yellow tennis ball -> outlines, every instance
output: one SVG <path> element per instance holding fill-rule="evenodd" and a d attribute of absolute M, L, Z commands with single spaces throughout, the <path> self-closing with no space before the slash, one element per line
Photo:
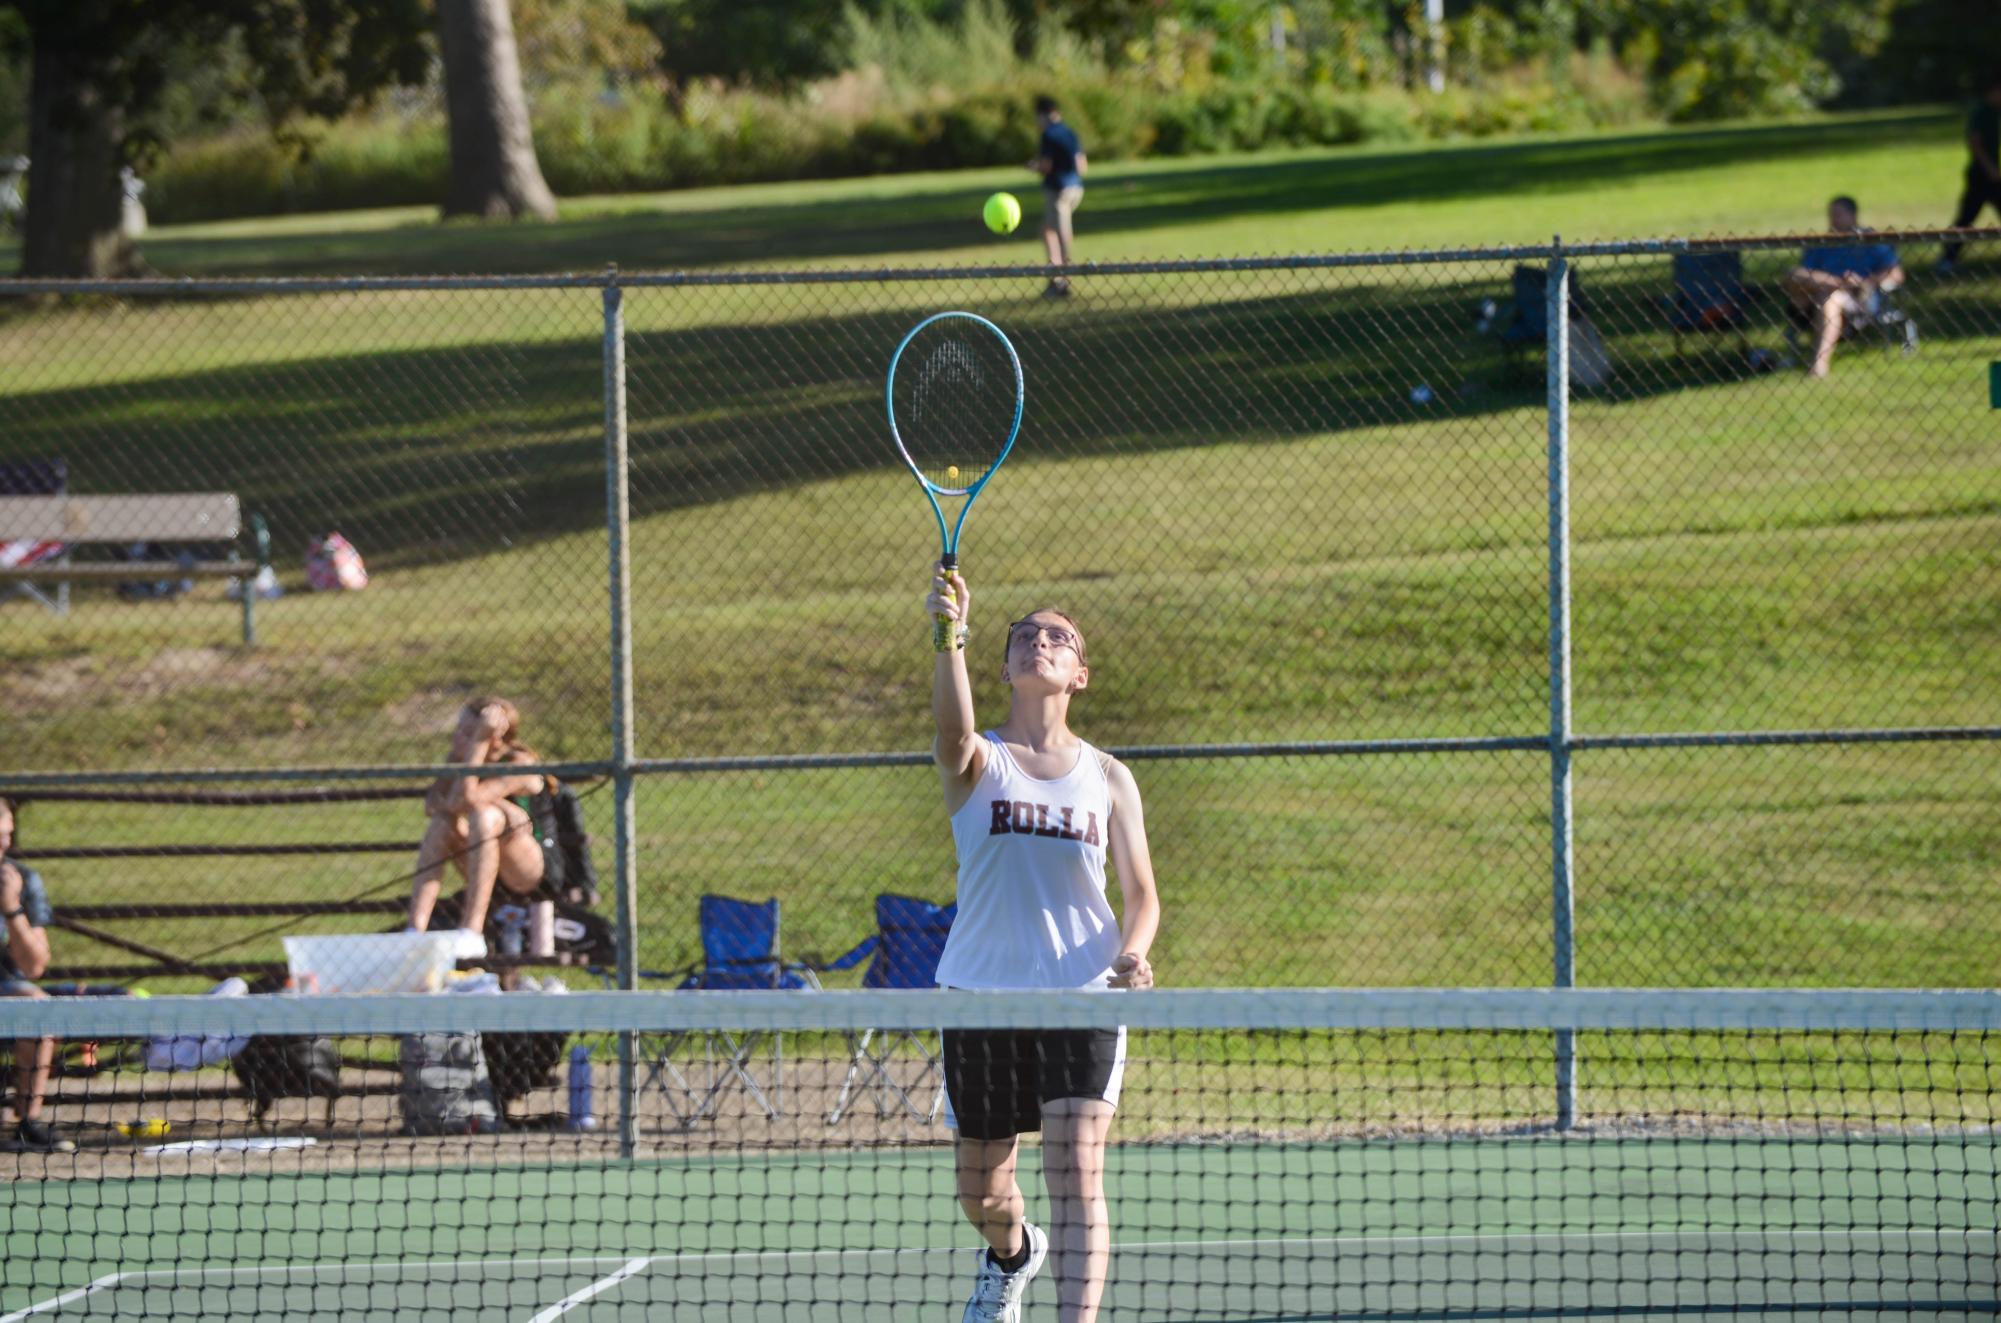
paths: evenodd
<path fill-rule="evenodd" d="M 959 473 L 957 466 L 948 466 L 946 472 L 947 478 L 956 478 Z"/>
<path fill-rule="evenodd" d="M 983 210 L 983 218 L 988 228 L 996 234 L 1010 233 L 1019 225 L 1022 213 L 1019 202 L 1011 193 L 997 192 L 986 200 Z"/>

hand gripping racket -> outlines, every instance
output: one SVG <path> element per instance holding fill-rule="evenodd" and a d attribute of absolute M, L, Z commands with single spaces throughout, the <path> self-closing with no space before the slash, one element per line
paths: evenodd
<path fill-rule="evenodd" d="M 1014 348 L 997 326 L 975 313 L 939 312 L 921 322 L 903 338 L 891 360 L 885 389 L 889 427 L 903 457 L 925 492 L 937 519 L 941 540 L 941 561 L 948 579 L 956 572 L 958 539 L 973 502 L 1007 457 L 1018 434 L 1025 398 L 1022 370 Z M 951 623 L 942 616 L 935 620 L 934 644 L 942 650 L 950 645 Z M 949 528 L 939 497 L 965 498 Z"/>

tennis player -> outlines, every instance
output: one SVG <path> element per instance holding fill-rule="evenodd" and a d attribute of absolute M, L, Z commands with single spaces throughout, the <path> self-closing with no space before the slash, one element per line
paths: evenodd
<path fill-rule="evenodd" d="M 926 611 L 954 625 L 934 668 L 935 760 L 942 781 L 958 856 L 958 913 L 937 971 L 940 985 L 958 988 L 1147 988 L 1154 983 L 1148 955 L 1160 918 L 1138 787 L 1127 767 L 1080 739 L 1067 724 L 1070 702 L 1090 680 L 1084 640 L 1076 623 L 1061 611 L 1037 610 L 1008 627 L 1001 677 L 1013 690 L 1007 720 L 993 731 L 977 732 L 964 649 L 970 596 L 964 577 L 935 566 Z M 1017 1323 L 1028 1283 L 1052 1254 L 1062 1323 L 1094 1323 L 1109 1259 L 1110 1231 L 1103 1185 L 1105 1144 L 1123 1080 L 1125 1033 L 1122 1029 L 1079 1031 L 946 1031 L 943 1042 L 950 1124 L 957 1132 L 957 1191 L 963 1210 L 987 1243 L 963 1323 Z M 1051 1216 L 1048 1232 L 1028 1222 L 1016 1174 L 1018 1135 L 1039 1130 Z M 1106 900 L 1105 860 L 1109 848 L 1123 896 L 1123 929 Z"/>

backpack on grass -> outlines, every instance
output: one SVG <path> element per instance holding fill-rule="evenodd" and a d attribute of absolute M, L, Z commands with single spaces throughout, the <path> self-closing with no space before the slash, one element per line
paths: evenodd
<path fill-rule="evenodd" d="M 401 1083 L 399 1093 L 405 1133 L 415 1135 L 462 1135 L 502 1131 L 496 1096 L 482 1048 L 481 1037 L 478 1033 L 431 1032 L 405 1035 L 400 1044 Z"/>
<path fill-rule="evenodd" d="M 326 1099 L 328 1121 L 331 1125 L 333 1104 L 339 1093 L 341 1064 L 335 1042 L 329 1037 L 260 1035 L 248 1038 L 230 1059 L 233 1069 L 250 1098 L 255 1118 L 262 1122 L 278 1098 L 317 1097 Z"/>

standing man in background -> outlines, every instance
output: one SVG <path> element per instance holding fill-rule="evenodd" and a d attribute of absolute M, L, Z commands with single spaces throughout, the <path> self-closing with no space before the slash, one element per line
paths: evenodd
<path fill-rule="evenodd" d="M 1982 100 L 1967 119 L 1966 137 L 1970 158 L 1965 174 L 1962 196 L 1951 225 L 1954 229 L 1973 225 L 1984 207 L 1992 205 L 2001 213 L 2001 71 L 1997 71 L 1987 79 Z M 1963 244 L 1948 241 L 1936 269 L 1939 275 L 1949 275 L 1955 270 Z"/>
<path fill-rule="evenodd" d="M 1041 134 L 1037 157 L 1029 166 L 1041 175 L 1044 198 L 1042 234 L 1051 267 L 1062 267 L 1072 264 L 1073 214 L 1084 194 L 1083 177 L 1089 165 L 1077 134 L 1064 122 L 1055 98 L 1045 95 L 1036 98 L 1035 108 Z M 1068 297 L 1071 291 L 1067 276 L 1055 275 L 1043 293 L 1048 297 Z"/>

